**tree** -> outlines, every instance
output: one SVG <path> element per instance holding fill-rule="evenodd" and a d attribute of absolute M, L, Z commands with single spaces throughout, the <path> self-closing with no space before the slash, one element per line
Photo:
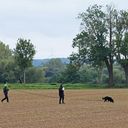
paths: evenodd
<path fill-rule="evenodd" d="M 64 83 L 67 82 L 75 83 L 80 81 L 80 77 L 78 72 L 78 68 L 73 64 L 69 63 L 71 64 L 67 64 L 66 69 L 65 68 L 64 72 L 62 72 L 61 82 L 62 80 Z"/>
<path fill-rule="evenodd" d="M 109 86 L 113 86 L 114 82 L 113 81 L 113 66 L 114 60 L 113 62 L 114 53 L 113 34 L 115 18 L 115 8 L 114 10 L 111 6 L 109 9 L 109 12 L 105 13 L 102 10 L 102 6 L 95 5 L 93 6 L 88 8 L 87 11 L 80 14 L 79 13 L 79 18 L 82 19 L 82 24 L 81 22 L 82 28 L 83 28 L 81 33 L 77 35 L 75 39 L 73 41 L 73 47 L 77 47 L 78 49 L 78 53 L 77 55 L 76 53 L 74 58 L 77 58 L 78 61 L 82 61 L 84 63 L 89 63 L 96 67 L 97 67 L 101 70 L 103 69 L 103 67 L 104 63 L 107 67 L 109 75 Z M 102 71 L 100 71 L 100 75 L 102 75 Z M 100 76 L 99 79 L 101 78 Z"/>
<path fill-rule="evenodd" d="M 15 80 L 15 76 L 13 71 L 14 67 L 13 64 L 14 66 L 14 59 L 12 53 L 12 51 L 7 44 L 6 46 L 1 40 L 0 43 L 0 82 L 2 82 L 6 81 L 6 80 L 11 82 Z"/>
<path fill-rule="evenodd" d="M 123 10 L 121 10 L 118 14 L 116 20 L 116 30 L 115 35 L 116 39 L 115 40 L 116 50 L 116 54 L 117 62 L 121 65 L 124 70 L 125 73 L 126 83 L 128 86 L 128 12 Z"/>
<path fill-rule="evenodd" d="M 35 50 L 34 45 L 29 41 L 31 40 L 21 39 L 22 38 L 18 39 L 16 46 L 15 50 L 14 48 L 15 59 L 17 63 L 21 70 L 22 72 L 23 70 L 23 80 L 25 84 L 26 75 L 25 77 L 25 72 L 28 67 L 32 66 L 32 63 L 33 57 L 35 54 Z"/>
<path fill-rule="evenodd" d="M 9 47 L 9 46 L 4 44 L 4 43 L 0 41 L 0 60 L 6 60 L 7 58 L 7 60 L 12 58 L 12 51 Z"/>
<path fill-rule="evenodd" d="M 98 78 L 98 74 L 96 69 L 94 69 L 96 68 L 91 66 L 91 65 L 84 64 L 86 65 L 81 66 L 79 72 L 80 78 L 80 82 L 84 83 L 88 83 L 86 82 L 91 83 L 97 83 L 98 81 L 97 82 Z"/>
<path fill-rule="evenodd" d="M 39 67 L 31 67 L 26 70 L 27 79 L 26 77 L 26 82 L 31 83 L 40 83 L 45 82 L 44 72 L 43 68 Z"/>
<path fill-rule="evenodd" d="M 109 85 L 114 85 L 113 68 L 114 59 L 115 53 L 115 48 L 114 39 L 115 35 L 114 37 L 115 30 L 115 26 L 116 20 L 117 10 L 115 9 L 111 6 L 108 6 L 107 4 L 107 10 L 106 19 L 107 23 L 108 35 L 108 39 L 107 43 L 108 41 L 107 45 L 109 52 L 107 56 L 105 57 L 105 61 L 109 74 Z"/>

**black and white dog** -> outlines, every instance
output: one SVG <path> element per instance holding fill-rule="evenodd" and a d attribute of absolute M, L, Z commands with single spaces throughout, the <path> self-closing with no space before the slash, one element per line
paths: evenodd
<path fill-rule="evenodd" d="M 114 103 L 114 102 L 113 98 L 109 96 L 106 96 L 101 99 L 104 100 L 105 103 L 106 101 Z"/>

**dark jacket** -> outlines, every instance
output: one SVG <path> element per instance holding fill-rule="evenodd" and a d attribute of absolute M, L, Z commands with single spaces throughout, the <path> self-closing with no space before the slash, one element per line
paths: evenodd
<path fill-rule="evenodd" d="M 63 86 L 60 86 L 59 89 L 59 95 L 60 97 L 64 96 L 64 93 Z"/>

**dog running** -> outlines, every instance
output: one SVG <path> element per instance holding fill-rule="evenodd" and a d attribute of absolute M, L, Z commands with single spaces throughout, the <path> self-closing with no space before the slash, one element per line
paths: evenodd
<path fill-rule="evenodd" d="M 113 98 L 109 96 L 106 96 L 101 99 L 104 100 L 105 103 L 106 101 L 114 103 L 114 102 Z"/>

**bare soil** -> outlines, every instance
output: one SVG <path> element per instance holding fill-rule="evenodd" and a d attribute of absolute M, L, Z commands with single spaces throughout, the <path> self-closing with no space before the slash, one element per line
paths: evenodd
<path fill-rule="evenodd" d="M 128 89 L 99 89 L 91 90 L 93 89 L 89 90 L 65 90 L 65 103 L 67 104 L 59 104 L 58 101 L 58 90 L 10 90 L 9 94 L 10 102 L 8 103 L 7 104 L 5 100 L 4 103 L 0 103 L 0 128 L 128 128 Z M 104 102 L 102 101 L 102 97 L 107 95 L 112 96 L 115 102 L 113 103 L 108 102 Z M 2 100 L 3 96 L 2 91 L 1 89 L 0 97 Z"/>

